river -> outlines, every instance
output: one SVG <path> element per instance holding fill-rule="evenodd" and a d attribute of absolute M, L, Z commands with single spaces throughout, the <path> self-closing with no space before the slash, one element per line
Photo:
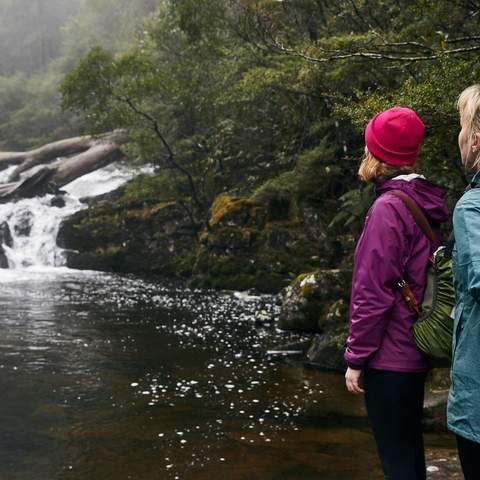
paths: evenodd
<path fill-rule="evenodd" d="M 127 276 L 71 271 L 61 268 L 36 268 L 22 271 L 6 270 L 0 276 L 0 304 L 2 315 L 0 338 L 1 431 L 0 476 L 1 480 L 112 479 L 231 479 L 288 480 L 333 479 L 380 479 L 372 436 L 367 424 L 361 398 L 346 395 L 341 375 L 316 371 L 270 357 L 266 352 L 279 343 L 298 339 L 297 335 L 281 333 L 274 325 L 256 325 L 255 314 L 259 311 L 276 314 L 273 296 L 239 298 L 230 292 L 196 291 L 173 285 Z M 444 470 L 453 451 L 450 437 L 427 435 L 430 464 Z"/>

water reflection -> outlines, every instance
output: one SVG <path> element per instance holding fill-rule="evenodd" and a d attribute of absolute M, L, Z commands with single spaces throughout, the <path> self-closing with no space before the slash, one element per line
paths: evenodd
<path fill-rule="evenodd" d="M 228 293 L 202 292 L 128 277 L 57 269 L 1 273 L 0 305 L 3 320 L 0 325 L 0 376 L 1 394 L 0 479 L 129 479 L 297 479 L 380 479 L 373 444 L 360 400 L 345 394 L 342 376 L 306 370 L 272 360 L 264 353 L 276 344 L 302 337 L 277 331 L 273 324 L 259 326 L 256 320 L 260 311 L 264 318 L 278 313 L 272 296 L 245 299 Z"/>

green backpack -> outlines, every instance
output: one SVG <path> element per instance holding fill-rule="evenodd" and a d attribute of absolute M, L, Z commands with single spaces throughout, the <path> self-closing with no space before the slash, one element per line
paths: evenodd
<path fill-rule="evenodd" d="M 432 367 L 447 367 L 451 365 L 452 354 L 453 320 L 452 314 L 455 304 L 455 294 L 453 279 L 451 253 L 453 246 L 453 239 L 448 246 L 439 246 L 432 229 L 426 217 L 413 199 L 402 191 L 393 190 L 389 193 L 401 199 L 411 212 L 416 222 L 433 245 L 435 252 L 430 259 L 427 271 L 426 285 L 423 302 L 419 305 L 407 283 L 402 279 L 397 283 L 409 307 L 418 314 L 418 318 L 413 327 L 413 335 L 417 346 L 424 355 Z"/>

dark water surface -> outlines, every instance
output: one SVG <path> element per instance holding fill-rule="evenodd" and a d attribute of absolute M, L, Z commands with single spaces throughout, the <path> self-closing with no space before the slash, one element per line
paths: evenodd
<path fill-rule="evenodd" d="M 342 375 L 314 371 L 274 360 L 264 353 L 276 345 L 302 338 L 276 330 L 275 326 L 256 326 L 254 316 L 278 313 L 272 296 L 263 296 L 245 301 L 230 293 L 194 291 L 130 277 L 56 270 L 36 272 L 2 272 L 0 280 L 0 480 L 109 479 L 282 480 L 381 479 L 372 437 L 366 421 L 361 398 L 346 394 Z M 427 436 L 430 460 L 440 468 L 430 478 L 459 478 L 439 476 L 454 445 L 448 436 Z"/>

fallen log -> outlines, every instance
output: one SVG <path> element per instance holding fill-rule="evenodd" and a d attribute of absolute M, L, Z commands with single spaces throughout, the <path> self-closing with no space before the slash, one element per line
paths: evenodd
<path fill-rule="evenodd" d="M 101 143 L 110 142 L 122 144 L 126 139 L 126 135 L 124 131 L 119 130 L 96 136 L 81 136 L 62 140 L 47 144 L 41 147 L 28 152 L 14 152 L 0 153 L 0 170 L 4 169 L 12 165 L 19 165 L 9 177 L 9 181 L 15 181 L 19 180 L 22 173 L 38 165 L 50 163 L 61 157 L 66 157 L 84 152 Z"/>
<path fill-rule="evenodd" d="M 62 187 L 76 179 L 118 160 L 124 156 L 119 147 L 129 139 L 125 131 L 115 131 L 95 137 L 91 136 L 77 137 L 48 144 L 30 152 L 16 152 L 0 153 L 0 166 L 19 164 L 10 177 L 8 182 L 0 185 L 0 202 L 2 203 L 23 198 L 29 198 L 57 192 Z M 64 157 L 59 162 L 59 157 Z"/>

